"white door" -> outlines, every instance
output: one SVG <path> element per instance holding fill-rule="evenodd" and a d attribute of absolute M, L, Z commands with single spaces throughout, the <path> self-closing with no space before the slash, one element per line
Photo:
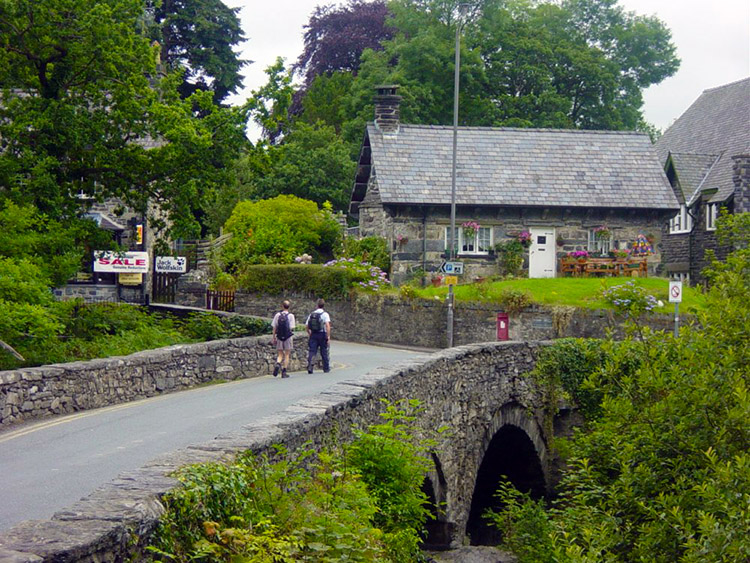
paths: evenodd
<path fill-rule="evenodd" d="M 555 228 L 531 228 L 530 231 L 532 243 L 529 250 L 529 278 L 536 278 L 555 277 L 556 273 L 556 254 Z"/>

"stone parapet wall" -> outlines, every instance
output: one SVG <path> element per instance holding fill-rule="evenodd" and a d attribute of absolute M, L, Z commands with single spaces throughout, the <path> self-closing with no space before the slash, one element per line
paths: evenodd
<path fill-rule="evenodd" d="M 332 338 L 363 343 L 373 342 L 429 348 L 443 348 L 447 346 L 447 306 L 445 302 L 419 299 L 407 301 L 396 296 L 358 295 L 353 299 L 326 301 L 326 310 L 331 314 Z M 608 310 L 575 309 L 570 307 L 550 307 L 532 306 L 519 313 L 509 315 L 509 340 L 530 341 L 569 337 L 603 338 L 611 330 L 617 338 L 623 336 L 622 323 Z M 456 304 L 454 315 L 454 345 L 493 341 L 497 340 L 497 314 L 504 310 L 497 304 L 473 302 Z M 315 299 L 307 295 L 270 296 L 238 292 L 235 299 L 235 309 L 239 313 L 269 318 L 279 309 L 281 299 L 291 299 L 291 309 L 300 325 L 315 307 Z M 643 321 L 654 329 L 671 330 L 673 321 L 670 315 L 653 315 Z M 192 293 L 179 291 L 178 301 L 190 302 Z"/>
<path fill-rule="evenodd" d="M 127 356 L 51 365 L 0 372 L 0 428 L 21 422 L 117 404 L 189 388 L 199 384 L 219 380 L 231 380 L 268 375 L 271 371 L 277 355 L 269 335 L 174 346 L 141 352 Z M 301 369 L 306 359 L 307 335 L 301 334 L 295 337 L 295 349 L 292 356 L 292 369 Z"/>
<path fill-rule="evenodd" d="M 194 445 L 154 460 L 140 469 L 125 473 L 69 508 L 56 513 L 51 520 L 23 522 L 0 534 L 0 563 L 65 562 L 95 563 L 139 560 L 163 510 L 161 497 L 179 484 L 171 472 L 187 464 L 230 459 L 238 452 L 250 450 L 258 454 L 273 454 L 275 444 L 282 444 L 292 451 L 307 444 L 314 448 L 329 443 L 333 433 L 342 441 L 350 439 L 353 425 L 363 426 L 377 421 L 382 408 L 381 400 L 419 399 L 426 410 L 418 422 L 422 427 L 434 429 L 444 424 L 454 431 L 443 433 L 437 450 L 451 492 L 445 512 L 461 531 L 466 524 L 473 487 L 472 479 L 483 452 L 481 446 L 493 422 L 502 419 L 502 405 L 516 405 L 529 411 L 522 424 L 542 428 L 541 402 L 535 389 L 521 375 L 533 367 L 540 344 L 489 343 L 450 349 L 379 369 L 357 379 L 336 384 L 323 393 L 300 402 L 269 418 L 250 424 L 205 443 Z M 542 447 L 552 438 L 532 429 L 529 435 L 535 445 Z M 547 453 L 539 452 L 543 462 Z"/>

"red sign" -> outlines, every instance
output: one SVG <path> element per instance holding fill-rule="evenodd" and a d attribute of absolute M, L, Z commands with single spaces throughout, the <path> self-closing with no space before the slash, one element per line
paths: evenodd
<path fill-rule="evenodd" d="M 149 261 L 147 252 L 126 252 L 94 251 L 94 271 L 105 273 L 147 273 L 149 269 L 148 265 Z"/>

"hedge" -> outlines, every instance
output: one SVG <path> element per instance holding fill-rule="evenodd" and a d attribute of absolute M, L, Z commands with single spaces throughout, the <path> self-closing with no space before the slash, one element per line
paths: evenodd
<path fill-rule="evenodd" d="M 360 277 L 345 269 L 328 267 L 312 264 L 285 264 L 283 265 L 256 265 L 248 266 L 237 276 L 238 288 L 247 292 L 278 295 L 290 292 L 295 293 L 305 293 L 332 298 L 344 297 L 348 295 L 354 283 L 361 281 Z"/>

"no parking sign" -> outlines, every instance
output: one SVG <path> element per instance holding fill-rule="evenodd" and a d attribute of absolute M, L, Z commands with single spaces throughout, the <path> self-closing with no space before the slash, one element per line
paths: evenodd
<path fill-rule="evenodd" d="M 682 300 L 682 281 L 669 281 L 669 302 L 676 303 L 680 303 Z"/>

